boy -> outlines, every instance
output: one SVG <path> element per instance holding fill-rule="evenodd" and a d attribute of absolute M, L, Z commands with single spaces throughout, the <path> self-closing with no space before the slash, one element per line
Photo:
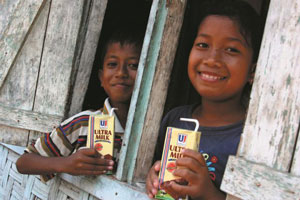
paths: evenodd
<path fill-rule="evenodd" d="M 108 171 L 113 170 L 115 164 L 113 160 L 104 159 L 95 149 L 81 148 L 86 146 L 86 142 L 88 130 L 88 124 L 89 116 L 93 114 L 108 114 L 112 108 L 117 108 L 113 114 L 115 117 L 115 139 L 114 154 L 117 158 L 120 149 L 128 112 L 131 96 L 133 91 L 139 58 L 143 40 L 143 33 L 135 30 L 135 32 L 127 33 L 121 32 L 117 32 L 110 37 L 103 51 L 102 61 L 102 65 L 98 75 L 101 82 L 101 84 L 108 96 L 104 103 L 103 108 L 96 111 L 84 111 L 66 120 L 57 128 L 50 133 L 45 134 L 27 148 L 22 156 L 18 159 L 16 164 L 19 172 L 25 174 L 38 174 L 42 175 L 42 180 L 46 181 L 53 177 L 54 173 L 66 173 L 74 175 L 97 175 L 104 174 Z"/>

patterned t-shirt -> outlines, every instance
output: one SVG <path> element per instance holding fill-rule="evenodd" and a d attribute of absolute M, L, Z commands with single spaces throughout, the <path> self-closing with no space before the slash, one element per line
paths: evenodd
<path fill-rule="evenodd" d="M 244 122 L 242 121 L 231 125 L 218 127 L 204 127 L 200 125 L 198 131 L 202 132 L 201 136 L 199 150 L 202 154 L 206 162 L 211 178 L 217 187 L 219 188 L 222 180 L 225 168 L 229 155 L 235 155 L 237 150 L 243 128 Z M 179 120 L 181 117 L 188 118 L 192 118 L 192 113 L 197 105 L 190 105 L 178 107 L 170 111 L 164 118 L 161 125 L 159 135 L 158 141 L 155 154 L 155 160 L 161 160 L 162 151 L 164 143 L 165 135 L 167 127 L 173 127 L 190 130 L 194 130 L 196 124 Z"/>
<path fill-rule="evenodd" d="M 25 149 L 25 152 L 30 153 L 36 153 L 42 156 L 49 157 L 59 157 L 68 156 L 74 153 L 82 147 L 85 147 L 86 145 L 88 130 L 88 126 L 89 116 L 96 114 L 100 115 L 105 114 L 109 114 L 111 110 L 111 106 L 108 98 L 107 98 L 102 109 L 95 111 L 84 111 L 77 114 L 69 118 L 63 122 L 55 129 L 51 133 L 46 133 L 35 141 L 31 141 L 33 142 Z M 118 158 L 121 146 L 124 130 L 121 125 L 115 113 L 111 113 L 115 116 L 115 131 L 114 154 L 117 159 Z M 41 176 L 42 180 L 46 181 L 50 179 L 54 176 L 53 174 L 45 176 Z"/>

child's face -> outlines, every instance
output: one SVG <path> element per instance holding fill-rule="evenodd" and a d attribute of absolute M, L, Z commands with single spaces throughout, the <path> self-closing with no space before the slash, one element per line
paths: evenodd
<path fill-rule="evenodd" d="M 104 89 L 109 97 L 113 106 L 116 103 L 129 103 L 131 98 L 135 81 L 140 53 L 140 49 L 133 44 L 123 44 L 121 47 L 120 43 L 113 43 L 108 45 L 106 54 L 105 55 L 103 64 L 103 68 L 104 69 L 100 70 L 99 76 L 101 83 L 101 85 Z"/>
<path fill-rule="evenodd" d="M 252 63 L 252 56 L 253 52 L 251 47 L 249 47 L 244 37 L 241 35 L 239 27 L 236 22 L 227 17 L 223 16 L 210 15 L 203 20 L 199 27 L 197 35 L 190 53 L 188 65 L 188 75 L 194 87 L 201 96 L 213 100 L 224 100 L 230 98 L 240 98 L 244 87 L 248 80 L 253 77 L 251 75 L 251 70 L 254 65 Z"/>

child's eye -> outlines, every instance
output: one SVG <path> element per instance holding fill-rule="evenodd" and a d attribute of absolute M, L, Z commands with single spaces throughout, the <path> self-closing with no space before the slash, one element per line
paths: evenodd
<path fill-rule="evenodd" d="M 207 43 L 197 43 L 196 46 L 200 48 L 208 48 L 209 47 Z"/>
<path fill-rule="evenodd" d="M 138 66 L 138 63 L 130 63 L 132 64 L 128 64 L 128 67 L 134 70 L 137 70 Z"/>
<path fill-rule="evenodd" d="M 117 66 L 117 63 L 115 62 L 108 62 L 107 65 L 109 67 L 113 67 Z"/>
<path fill-rule="evenodd" d="M 233 53 L 240 53 L 240 51 L 236 48 L 229 47 L 229 48 L 224 49 L 228 52 Z"/>

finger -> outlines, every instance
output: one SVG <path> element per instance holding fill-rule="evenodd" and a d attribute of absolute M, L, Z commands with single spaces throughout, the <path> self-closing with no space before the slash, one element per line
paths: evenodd
<path fill-rule="evenodd" d="M 188 149 L 184 149 L 180 152 L 183 154 L 183 157 L 188 157 L 192 158 L 196 160 L 203 165 L 206 165 L 206 163 L 201 153 L 198 152 L 193 150 Z"/>
<path fill-rule="evenodd" d="M 176 191 L 171 187 L 172 183 L 172 181 L 166 181 L 168 182 L 164 182 L 162 185 L 162 187 L 165 191 L 167 193 L 173 197 L 174 199 L 178 199 L 180 196 L 177 191 Z"/>
<path fill-rule="evenodd" d="M 187 168 L 181 168 L 174 170 L 172 174 L 175 176 L 181 177 L 183 180 L 182 179 L 180 183 L 184 183 L 184 180 L 188 182 L 192 182 L 192 179 L 193 181 L 196 177 L 197 179 L 198 174 L 192 171 Z"/>
<path fill-rule="evenodd" d="M 96 149 L 90 148 L 84 148 L 86 149 L 82 149 L 77 152 L 80 152 L 87 156 L 98 157 L 102 157 L 102 156 Z"/>
<path fill-rule="evenodd" d="M 189 186 L 181 185 L 180 185 L 175 182 L 170 182 L 169 187 L 168 185 L 169 190 L 173 192 L 176 196 L 178 198 L 183 198 L 187 196 L 187 193 L 188 195 L 190 191 L 190 187 Z"/>
<path fill-rule="evenodd" d="M 180 158 L 176 160 L 176 166 L 179 166 L 187 168 L 191 170 L 196 173 L 198 173 L 202 170 L 207 168 L 206 164 L 204 165 L 201 164 L 201 163 L 194 159 L 189 157 L 182 157 L 184 158 Z"/>
<path fill-rule="evenodd" d="M 156 161 L 154 165 L 154 170 L 157 172 L 159 172 L 161 164 L 161 161 Z"/>
<path fill-rule="evenodd" d="M 99 165 L 90 164 L 86 163 L 81 163 L 77 165 L 76 168 L 76 169 L 80 170 L 91 171 L 99 171 L 99 172 L 103 171 L 112 170 L 113 168 L 113 166 Z"/>

